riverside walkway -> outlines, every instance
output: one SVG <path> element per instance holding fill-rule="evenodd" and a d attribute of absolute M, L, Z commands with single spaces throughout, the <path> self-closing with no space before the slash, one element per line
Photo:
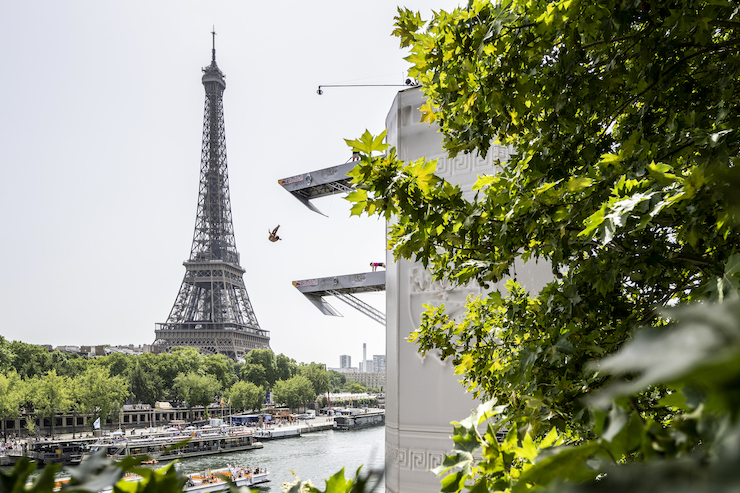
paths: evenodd
<path fill-rule="evenodd" d="M 89 433 L 75 433 L 73 439 L 73 434 L 62 434 L 51 437 L 27 437 L 13 440 L 5 444 L 0 443 L 0 466 L 9 466 L 14 464 L 19 458 L 23 457 L 31 444 L 72 440 L 92 437 Z M 312 419 L 302 420 L 292 423 L 267 425 L 264 429 L 271 430 L 299 430 L 303 434 L 334 429 L 334 421 L 332 416 L 319 416 Z M 166 426 L 132 429 L 129 436 L 139 438 L 143 435 L 168 432 Z"/>

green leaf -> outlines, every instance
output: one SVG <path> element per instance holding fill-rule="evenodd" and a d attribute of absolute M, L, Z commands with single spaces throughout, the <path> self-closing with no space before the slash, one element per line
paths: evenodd
<path fill-rule="evenodd" d="M 595 442 L 588 442 L 579 446 L 563 446 L 550 449 L 548 454 L 543 454 L 538 462 L 523 472 L 512 491 L 516 493 L 529 490 L 529 484 L 547 485 L 558 478 L 567 479 L 573 482 L 579 482 L 595 478 L 598 472 L 589 468 L 586 461 L 599 450 L 599 445 Z"/>
<path fill-rule="evenodd" d="M 566 187 L 569 192 L 578 192 L 591 187 L 594 181 L 590 178 L 586 177 L 572 177 L 567 183 Z"/>
<path fill-rule="evenodd" d="M 516 456 L 529 460 L 529 461 L 533 463 L 538 454 L 538 451 L 530 434 L 526 433 L 522 442 L 521 446 L 515 449 Z"/>

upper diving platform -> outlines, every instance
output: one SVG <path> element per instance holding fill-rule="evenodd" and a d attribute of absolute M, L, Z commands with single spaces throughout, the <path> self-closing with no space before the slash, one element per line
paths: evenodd
<path fill-rule="evenodd" d="M 343 164 L 306 173 L 278 180 L 278 183 L 311 210 L 320 214 L 324 215 L 319 209 L 310 202 L 310 200 L 339 193 L 348 193 L 354 190 L 347 173 L 359 163 L 353 160 Z"/>
<path fill-rule="evenodd" d="M 356 293 L 379 292 L 385 291 L 386 271 L 376 271 L 363 273 L 292 281 L 294 286 L 325 315 L 338 316 L 343 316 L 325 300 L 325 296 L 334 296 L 381 324 L 385 326 L 385 314 L 354 296 Z"/>

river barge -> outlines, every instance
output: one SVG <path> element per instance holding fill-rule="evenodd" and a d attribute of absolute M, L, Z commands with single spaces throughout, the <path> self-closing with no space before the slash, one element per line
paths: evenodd
<path fill-rule="evenodd" d="M 271 428 L 259 429 L 254 432 L 257 439 L 264 440 L 270 440 L 286 438 L 293 438 L 301 436 L 301 427 L 289 427 Z"/>
<path fill-rule="evenodd" d="M 340 415 L 334 417 L 335 429 L 343 431 L 353 430 L 379 426 L 383 426 L 385 423 L 385 412 L 369 412 L 365 413 L 352 415 Z"/>
<path fill-rule="evenodd" d="M 184 458 L 221 454 L 262 448 L 263 444 L 255 439 L 254 435 L 250 432 L 233 432 L 228 434 L 220 433 L 207 433 L 192 436 L 180 435 L 165 437 L 130 439 L 115 441 L 101 441 L 91 446 L 89 451 L 94 452 L 101 449 L 105 449 L 106 455 L 117 460 L 127 456 L 146 456 L 160 461 L 166 461 Z"/>
<path fill-rule="evenodd" d="M 81 439 L 49 440 L 31 442 L 24 446 L 23 455 L 42 464 L 53 464 L 58 463 L 68 465 L 75 465 L 80 463 L 85 455 L 89 452 L 91 446 L 98 440 L 94 438 L 79 438 Z"/>
<path fill-rule="evenodd" d="M 269 472 L 264 468 L 241 468 L 230 467 L 222 469 L 207 470 L 202 473 L 191 474 L 187 476 L 187 481 L 183 489 L 184 492 L 202 493 L 229 490 L 229 482 L 224 479 L 225 476 L 230 479 L 236 487 L 240 487 L 244 486 L 249 487 L 271 481 L 269 480 Z"/>

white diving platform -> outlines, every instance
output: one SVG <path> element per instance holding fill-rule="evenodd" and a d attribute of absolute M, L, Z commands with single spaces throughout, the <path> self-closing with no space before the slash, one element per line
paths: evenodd
<path fill-rule="evenodd" d="M 358 164 L 358 161 L 350 161 L 343 164 L 278 180 L 278 183 L 311 210 L 320 214 L 325 215 L 309 201 L 313 199 L 340 193 L 348 193 L 354 190 L 350 179 L 346 174 Z"/>
<path fill-rule="evenodd" d="M 384 326 L 386 321 L 385 314 L 354 296 L 356 293 L 379 292 L 385 291 L 386 271 L 377 271 L 356 274 L 292 281 L 294 286 L 325 315 L 336 316 L 343 316 L 323 298 L 325 297 L 334 296 Z"/>

